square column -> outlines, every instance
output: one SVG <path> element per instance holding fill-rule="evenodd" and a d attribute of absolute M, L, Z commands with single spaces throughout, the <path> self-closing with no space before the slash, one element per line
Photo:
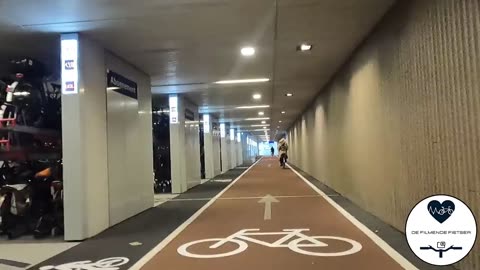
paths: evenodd
<path fill-rule="evenodd" d="M 186 156 L 185 137 L 186 130 L 185 117 L 184 113 L 179 113 L 185 111 L 184 100 L 176 95 L 169 96 L 170 120 L 170 149 L 171 167 L 172 189 L 172 193 L 182 193 L 188 190 L 187 179 L 187 175 L 185 165 Z"/>
<path fill-rule="evenodd" d="M 221 144 L 221 151 L 222 169 L 222 173 L 223 173 L 227 172 L 230 168 L 230 158 L 231 160 L 230 153 L 230 145 L 227 138 L 226 137 L 226 127 L 224 123 L 220 124 Z"/>
<path fill-rule="evenodd" d="M 213 143 L 214 137 L 211 127 L 210 116 L 209 114 L 204 114 L 203 116 L 204 138 L 204 147 L 205 169 L 205 175 L 206 179 L 210 179 L 214 177 L 215 175 L 215 169 L 214 162 L 215 158 L 214 141 Z"/>
<path fill-rule="evenodd" d="M 80 34 L 63 34 L 61 39 L 62 99 L 62 139 L 63 163 L 65 240 L 70 241 L 83 240 L 91 237 L 120 222 L 153 206 L 152 171 L 151 94 L 151 85 L 149 76 L 140 71 L 124 60 L 114 55 L 97 43 Z M 135 196 L 125 200 L 131 193 Z"/>
<path fill-rule="evenodd" d="M 235 129 L 232 128 L 231 127 L 229 135 L 230 151 L 231 160 L 230 158 L 230 169 L 232 169 L 236 167 L 237 165 L 237 153 L 236 155 L 237 150 L 235 136 Z"/>
<path fill-rule="evenodd" d="M 242 138 L 241 132 L 237 132 L 237 139 L 236 143 L 237 151 L 237 166 L 239 166 L 243 164 L 244 163 L 243 159 L 243 155 Z"/>
<path fill-rule="evenodd" d="M 109 193 L 108 170 L 107 127 L 106 121 L 107 117 L 106 108 L 107 101 L 106 92 L 106 78 L 104 50 L 91 41 L 77 34 L 70 34 L 61 36 L 62 64 L 71 63 L 71 67 L 62 69 L 62 138 L 64 190 L 64 200 L 65 240 L 69 241 L 82 240 L 94 236 L 109 227 Z"/>

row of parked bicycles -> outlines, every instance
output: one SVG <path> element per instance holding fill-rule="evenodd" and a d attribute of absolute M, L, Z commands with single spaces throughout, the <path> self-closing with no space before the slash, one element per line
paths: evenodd
<path fill-rule="evenodd" d="M 22 147 L 47 148 L 58 147 L 60 142 L 58 139 L 61 128 L 61 85 L 56 77 L 55 73 L 48 72 L 44 64 L 33 59 L 27 58 L 20 58 L 6 63 L 6 74 L 0 74 L 0 150 L 9 150 L 13 147 Z M 51 136 L 52 132 L 47 136 L 40 136 L 46 132 L 28 132 L 12 133 L 12 129 L 18 127 L 23 127 L 22 131 L 41 130 L 59 131 L 56 136 Z"/>
<path fill-rule="evenodd" d="M 169 116 L 163 112 L 159 114 L 155 113 L 152 117 L 153 131 L 153 138 L 154 182 L 154 191 L 156 194 L 165 193 L 171 193 L 172 191 L 171 181 L 170 148 L 169 144 L 170 140 L 169 129 Z M 158 108 L 154 107 L 154 111 L 163 111 L 163 108 Z"/>
<path fill-rule="evenodd" d="M 36 238 L 42 238 L 54 235 L 62 235 L 64 230 L 63 211 L 63 191 L 61 149 L 61 85 L 47 70 L 45 64 L 30 58 L 18 58 L 5 63 L 0 63 L 7 72 L 0 75 L 0 237 L 7 237 L 13 239 L 26 235 L 32 235 Z M 59 156 L 53 159 L 44 157 L 47 151 L 59 152 Z M 12 153 L 24 153 L 25 155 L 12 155 Z M 36 155 L 28 155 L 33 151 Z"/>

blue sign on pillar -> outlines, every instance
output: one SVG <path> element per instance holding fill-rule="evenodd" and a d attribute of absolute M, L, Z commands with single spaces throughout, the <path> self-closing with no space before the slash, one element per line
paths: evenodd
<path fill-rule="evenodd" d="M 61 36 L 61 65 L 62 87 L 62 95 L 78 94 L 78 34 L 65 34 Z"/>
<path fill-rule="evenodd" d="M 169 107 L 170 123 L 173 124 L 177 124 L 179 123 L 178 114 L 178 97 L 176 96 L 170 96 L 169 99 Z"/>

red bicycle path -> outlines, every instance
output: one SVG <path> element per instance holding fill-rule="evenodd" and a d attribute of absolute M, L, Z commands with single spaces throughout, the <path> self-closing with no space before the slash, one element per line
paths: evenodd
<path fill-rule="evenodd" d="M 243 174 L 195 215 L 130 269 L 154 270 L 159 269 L 185 270 L 189 269 L 204 270 L 230 269 L 234 270 L 257 269 L 290 269 L 369 270 L 376 269 L 380 270 L 417 269 L 378 237 L 348 214 L 331 200 L 292 169 L 281 169 L 276 158 L 263 158 Z M 225 238 L 241 230 L 257 229 L 261 232 L 281 232 L 286 229 L 310 229 L 302 233 L 309 236 L 341 237 L 360 243 L 361 249 L 353 254 L 341 256 L 311 256 L 292 251 L 287 247 L 270 247 L 246 241 L 249 248 L 235 255 L 216 258 L 204 258 L 188 257 L 179 253 L 179 248 L 194 241 L 213 238 Z M 321 238 L 321 242 L 326 243 L 328 247 L 307 247 L 301 248 L 309 252 L 328 254 L 351 250 L 353 246 L 347 242 Z M 209 255 L 234 251 L 239 245 L 229 242 L 216 249 L 209 248 L 213 243 L 192 245 L 186 249 L 192 254 Z M 265 219 L 265 203 L 260 201 L 267 195 L 273 196 L 278 202 L 271 202 L 271 219 Z M 275 235 L 273 236 L 253 236 L 256 239 L 272 243 L 283 236 Z M 285 241 L 286 244 L 295 238 Z M 309 243 L 306 239 L 303 243 Z"/>

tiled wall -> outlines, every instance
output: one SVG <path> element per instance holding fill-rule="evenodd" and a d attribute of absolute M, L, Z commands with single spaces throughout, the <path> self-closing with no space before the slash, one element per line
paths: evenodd
<path fill-rule="evenodd" d="M 407 215 L 413 206 L 422 198 L 437 193 L 451 194 L 460 198 L 470 205 L 476 216 L 480 216 L 480 0 L 418 0 L 414 1 L 399 1 L 348 63 L 342 68 L 309 109 L 289 130 L 290 154 L 293 163 L 330 186 L 370 212 L 403 231 Z M 467 258 L 457 265 L 460 269 L 480 269 L 480 249 L 478 244 Z"/>

